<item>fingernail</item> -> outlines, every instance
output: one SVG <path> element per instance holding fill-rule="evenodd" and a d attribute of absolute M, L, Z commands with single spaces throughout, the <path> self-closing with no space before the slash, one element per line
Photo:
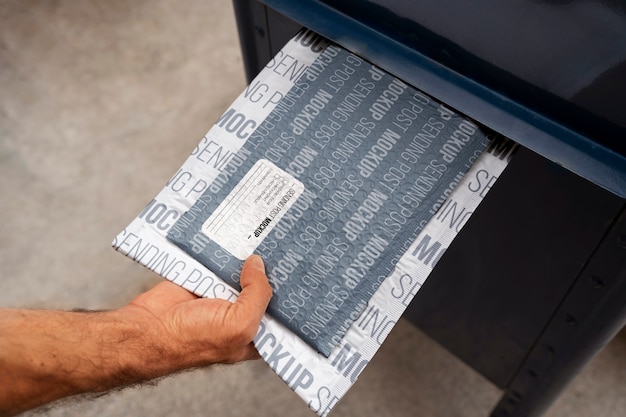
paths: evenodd
<path fill-rule="evenodd" d="M 265 271 L 265 268 L 264 263 L 262 258 L 258 255 L 253 254 L 248 258 L 248 262 L 250 263 L 252 267 L 258 270 Z"/>

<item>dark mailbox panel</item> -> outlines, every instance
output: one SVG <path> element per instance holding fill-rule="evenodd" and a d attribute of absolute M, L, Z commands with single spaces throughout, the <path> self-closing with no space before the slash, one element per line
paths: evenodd
<path fill-rule="evenodd" d="M 404 316 L 505 391 L 492 416 L 538 416 L 576 373 L 626 322 L 626 2 L 614 0 L 480 0 L 469 2 L 458 0 L 368 0 L 234 0 L 247 74 L 250 80 L 303 25 L 312 29 L 522 145 L 498 181 L 454 241 L 408 309 Z"/>
<path fill-rule="evenodd" d="M 521 149 L 441 259 L 405 314 L 427 333 L 501 387 L 507 386 L 523 362 L 528 351 L 532 348 L 585 265 L 586 261 L 607 232 L 623 206 L 622 200 L 526 149 Z"/>

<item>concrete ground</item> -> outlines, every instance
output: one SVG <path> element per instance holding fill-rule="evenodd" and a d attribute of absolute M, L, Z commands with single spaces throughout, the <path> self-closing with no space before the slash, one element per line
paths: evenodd
<path fill-rule="evenodd" d="M 229 0 L 73 1 L 0 0 L 0 227 L 0 306 L 43 308 L 116 308 L 158 282 L 160 278 L 109 248 L 112 238 L 143 208 L 172 175 L 213 122 L 242 89 L 245 83 L 232 6 Z M 333 414 L 337 417 L 370 415 L 435 417 L 486 417 L 499 398 L 499 390 L 409 324 L 401 321 L 367 369 Z M 180 374 L 153 384 L 119 391 L 99 398 L 67 401 L 45 410 L 44 415 L 57 416 L 313 416 L 304 403 L 289 390 L 262 361 L 231 366 L 219 366 Z M 623 332 L 581 373 L 546 415 L 552 417 L 623 417 L 626 407 L 626 336 Z"/>

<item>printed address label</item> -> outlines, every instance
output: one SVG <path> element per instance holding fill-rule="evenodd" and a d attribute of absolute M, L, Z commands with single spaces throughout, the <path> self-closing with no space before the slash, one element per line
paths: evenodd
<path fill-rule="evenodd" d="M 250 256 L 303 192 L 305 187 L 301 182 L 271 162 L 265 159 L 260 159 L 252 167 L 205 222 L 202 227 L 201 231 L 212 240 L 240 260 L 244 260 Z"/>

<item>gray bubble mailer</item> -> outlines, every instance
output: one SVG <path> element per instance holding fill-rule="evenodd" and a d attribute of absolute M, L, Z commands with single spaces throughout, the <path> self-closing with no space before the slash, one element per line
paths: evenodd
<path fill-rule="evenodd" d="M 349 327 L 364 309 L 373 294 L 420 232 L 488 143 L 490 132 L 423 93 L 337 46 L 330 45 L 305 72 L 270 114 L 245 141 L 242 147 L 194 205 L 170 229 L 167 238 L 237 289 L 242 263 L 250 254 L 257 253 L 263 257 L 274 293 L 268 312 L 308 344 L 327 357 L 338 344 Z"/>

